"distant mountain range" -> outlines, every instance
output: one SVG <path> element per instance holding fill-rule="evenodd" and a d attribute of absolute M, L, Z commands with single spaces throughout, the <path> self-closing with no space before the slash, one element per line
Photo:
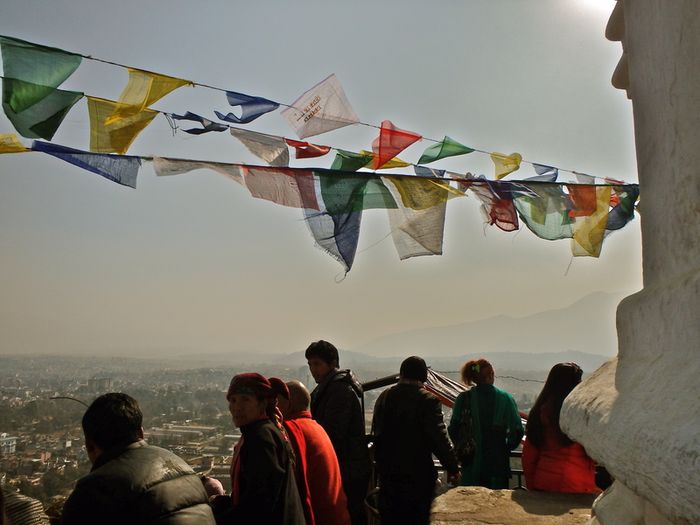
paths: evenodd
<path fill-rule="evenodd" d="M 384 336 L 352 349 L 359 353 L 377 356 L 437 355 L 446 356 L 491 354 L 495 352 L 518 352 L 535 354 L 567 351 L 614 356 L 617 352 L 617 338 L 614 312 L 623 296 L 600 292 L 588 295 L 566 308 L 546 311 L 522 317 L 499 316 L 452 325 L 413 330 Z"/>

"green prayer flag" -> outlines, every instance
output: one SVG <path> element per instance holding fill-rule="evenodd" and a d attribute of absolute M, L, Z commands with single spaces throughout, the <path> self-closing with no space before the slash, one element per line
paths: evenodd
<path fill-rule="evenodd" d="M 343 150 L 337 150 L 336 156 L 331 166 L 331 169 L 345 171 L 356 171 L 361 168 L 367 166 L 373 159 L 373 155 L 365 155 Z"/>
<path fill-rule="evenodd" d="M 448 157 L 461 155 L 470 153 L 474 151 L 474 149 L 459 143 L 447 136 L 445 136 L 441 142 L 434 144 L 426 149 L 420 158 L 417 164 L 425 164 Z"/>
<path fill-rule="evenodd" d="M 50 141 L 66 115 L 75 103 L 83 97 L 84 93 L 54 89 L 46 96 L 26 109 L 18 112 L 12 109 L 10 101 L 14 92 L 21 91 L 32 91 L 32 86 L 19 80 L 3 78 L 2 103 L 4 112 L 15 128 L 21 135 L 27 138 L 42 138 Z"/>
<path fill-rule="evenodd" d="M 331 215 L 336 215 L 371 209 L 396 209 L 397 205 L 391 194 L 384 184 L 379 176 L 366 175 L 332 174 L 325 172 L 315 172 L 319 179 L 322 196 L 326 211 Z"/>
<path fill-rule="evenodd" d="M 3 93 L 3 103 L 8 105 L 13 112 L 19 113 L 36 104 L 47 97 L 75 71 L 81 63 L 82 56 L 58 49 L 39 45 L 8 37 L 0 36 L 0 49 L 3 61 L 4 78 L 22 81 L 24 83 L 12 85 L 10 91 Z"/>

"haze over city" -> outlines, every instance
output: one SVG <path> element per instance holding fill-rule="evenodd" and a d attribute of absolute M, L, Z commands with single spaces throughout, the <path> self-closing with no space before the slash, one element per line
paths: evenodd
<path fill-rule="evenodd" d="M 105 356 L 170 356 L 201 353 L 294 353 L 319 337 L 334 341 L 340 348 L 382 355 L 381 341 L 393 335 L 500 318 L 499 333 L 508 336 L 497 350 L 518 350 L 519 319 L 536 320 L 538 313 L 573 307 L 583 322 L 554 338 L 542 331 L 542 344 L 520 349 L 534 352 L 574 349 L 607 356 L 615 353 L 614 325 L 603 327 L 608 343 L 589 337 L 591 316 L 603 311 L 610 324 L 616 301 L 642 287 L 639 218 L 606 240 L 600 258 L 571 258 L 568 241 L 543 241 L 522 226 L 516 234 L 484 226 L 476 198 L 449 201 L 443 255 L 398 261 L 384 211 L 366 211 L 355 266 L 341 283 L 342 267 L 315 246 L 299 211 L 252 199 L 244 189 L 209 171 L 158 179 L 148 163 L 141 170 L 136 190 L 122 187 L 45 155 L 0 155 L 0 289 L 0 354 L 48 353 Z M 0 7 L 0 33 L 133 66 L 288 103 L 331 73 L 336 73 L 361 121 L 377 124 L 384 119 L 430 138 L 449 136 L 483 150 L 521 153 L 525 159 L 599 176 L 636 182 L 631 103 L 608 83 L 621 49 L 602 37 L 614 1 L 569 0 L 440 2 L 263 2 L 241 5 L 227 2 L 102 2 L 5 0 Z M 139 137 L 128 153 L 260 164 L 228 134 L 174 135 L 165 119 L 159 116 Z M 126 82 L 125 70 L 86 60 L 64 86 L 115 99 Z M 181 113 L 189 110 L 212 117 L 212 109 L 227 110 L 223 94 L 201 88 L 182 88 L 157 103 L 156 108 Z M 88 110 L 79 102 L 52 141 L 87 150 L 89 134 Z M 368 147 L 377 132 L 372 127 L 352 126 L 316 138 L 316 142 L 356 151 Z M 463 333 L 458 341 L 425 344 L 410 351 L 430 357 L 481 352 Z M 485 154 L 436 162 L 436 167 L 492 176 L 491 162 Z M 257 120 L 251 129 L 290 137 L 294 135 L 277 112 Z M 294 162 L 294 166 L 329 166 L 331 157 Z M 14 130 L 4 115 L 0 117 L 0 133 Z M 514 179 L 535 175 L 525 163 Z M 420 145 L 401 155 L 415 162 Z"/>

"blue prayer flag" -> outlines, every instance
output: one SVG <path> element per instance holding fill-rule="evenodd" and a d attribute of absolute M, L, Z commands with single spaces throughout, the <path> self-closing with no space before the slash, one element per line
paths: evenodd
<path fill-rule="evenodd" d="M 32 150 L 46 153 L 101 176 L 119 184 L 136 188 L 136 180 L 141 161 L 140 157 L 91 153 L 41 141 L 33 141 Z"/>
<path fill-rule="evenodd" d="M 241 116 L 238 117 L 232 113 L 225 115 L 217 111 L 215 113 L 219 119 L 229 122 L 240 124 L 246 124 L 251 122 L 264 114 L 277 109 L 279 104 L 264 98 L 246 95 L 241 93 L 227 91 L 226 94 L 228 102 L 232 106 L 241 106 Z"/>

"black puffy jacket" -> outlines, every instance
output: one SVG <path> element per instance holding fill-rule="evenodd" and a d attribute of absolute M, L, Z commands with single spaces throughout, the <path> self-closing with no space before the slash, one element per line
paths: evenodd
<path fill-rule="evenodd" d="M 91 472 L 77 482 L 75 489 L 66 502 L 63 510 L 62 525 L 208 525 L 214 525 L 214 519 L 201 481 L 184 460 L 164 449 L 149 445 L 144 441 L 138 441 L 125 448 L 103 453 L 94 464 Z"/>

